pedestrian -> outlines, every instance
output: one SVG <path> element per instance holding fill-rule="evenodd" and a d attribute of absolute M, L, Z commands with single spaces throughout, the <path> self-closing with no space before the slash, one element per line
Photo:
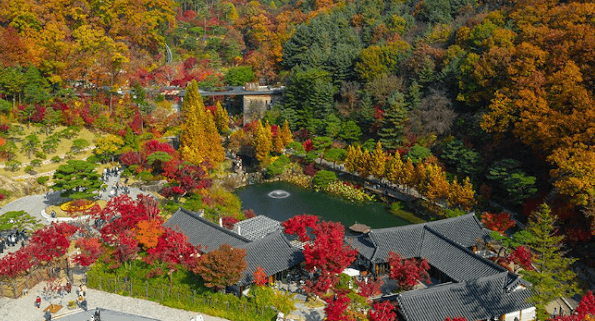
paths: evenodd
<path fill-rule="evenodd" d="M 41 301 L 41 300 L 40 296 L 37 296 L 35 302 L 35 306 L 39 309 L 40 309 Z"/>
<path fill-rule="evenodd" d="M 44 315 L 44 317 L 45 321 L 51 321 L 52 317 L 51 312 L 48 310 L 47 310 Z"/>
<path fill-rule="evenodd" d="M 81 282 L 80 288 L 81 288 L 83 295 L 84 296 L 86 296 L 86 292 L 87 288 L 86 285 Z"/>
<path fill-rule="evenodd" d="M 72 284 L 69 282 L 67 282 L 65 286 L 66 291 L 69 295 L 71 292 L 72 288 Z"/>
<path fill-rule="evenodd" d="M 95 318 L 96 321 L 100 321 L 101 317 L 100 319 L 100 311 L 98 307 L 97 306 L 94 314 Z"/>
<path fill-rule="evenodd" d="M 84 300 L 84 298 L 81 292 L 79 292 L 77 303 L 77 305 L 80 307 L 78 308 L 82 308 L 82 303 Z"/>

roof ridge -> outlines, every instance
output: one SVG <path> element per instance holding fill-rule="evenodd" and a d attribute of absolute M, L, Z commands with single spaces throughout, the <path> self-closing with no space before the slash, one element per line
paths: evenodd
<path fill-rule="evenodd" d="M 441 239 L 465 252 L 470 255 L 474 259 L 485 263 L 502 272 L 498 273 L 505 272 L 509 272 L 505 268 L 481 256 L 477 255 L 470 250 L 465 247 L 457 242 L 448 238 L 437 231 L 426 225 L 425 229 L 435 235 Z M 468 280 L 474 280 L 473 278 Z"/>
<path fill-rule="evenodd" d="M 469 212 L 469 213 L 454 217 L 447 218 L 439 220 L 423 223 L 421 223 L 426 225 L 426 226 L 430 225 L 428 226 L 440 225 L 448 222 L 459 221 L 469 217 L 470 216 L 474 217 L 477 222 L 477 217 L 475 216 L 475 212 Z"/>
<path fill-rule="evenodd" d="M 197 212 L 191 211 L 180 206 L 179 205 L 179 210 L 171 216 L 173 217 L 176 213 L 181 212 L 194 218 L 208 225 L 237 239 L 244 241 L 248 243 L 252 242 L 252 241 L 232 231 L 218 225 L 198 215 Z"/>

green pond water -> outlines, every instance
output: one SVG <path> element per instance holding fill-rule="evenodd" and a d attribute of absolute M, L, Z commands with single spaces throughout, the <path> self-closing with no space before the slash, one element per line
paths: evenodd
<path fill-rule="evenodd" d="M 371 202 L 363 204 L 354 203 L 330 196 L 326 194 L 304 189 L 297 186 L 282 182 L 274 182 L 247 186 L 236 191 L 242 202 L 243 209 L 253 209 L 257 215 L 264 215 L 279 221 L 283 221 L 296 215 L 309 214 L 319 216 L 323 220 L 340 222 L 347 228 L 357 222 L 368 225 L 373 228 L 380 228 L 407 225 L 411 223 L 387 212 L 384 204 Z M 345 233 L 349 234 L 347 229 Z"/>

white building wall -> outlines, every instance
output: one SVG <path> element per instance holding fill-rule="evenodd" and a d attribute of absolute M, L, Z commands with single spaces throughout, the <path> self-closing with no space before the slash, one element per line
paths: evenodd
<path fill-rule="evenodd" d="M 519 321 L 530 321 L 535 320 L 536 316 L 535 311 L 535 307 L 530 307 L 532 308 L 525 309 L 521 311 L 517 311 L 506 314 L 501 317 L 500 320 L 505 321 L 515 321 L 515 318 L 518 318 Z"/>

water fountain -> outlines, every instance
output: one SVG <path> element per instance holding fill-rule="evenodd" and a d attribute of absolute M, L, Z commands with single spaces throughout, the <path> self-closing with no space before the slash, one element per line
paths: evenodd
<path fill-rule="evenodd" d="M 290 193 L 284 190 L 280 190 L 279 189 L 271 191 L 267 195 L 270 197 L 276 199 L 281 199 L 286 198 L 290 196 Z"/>

